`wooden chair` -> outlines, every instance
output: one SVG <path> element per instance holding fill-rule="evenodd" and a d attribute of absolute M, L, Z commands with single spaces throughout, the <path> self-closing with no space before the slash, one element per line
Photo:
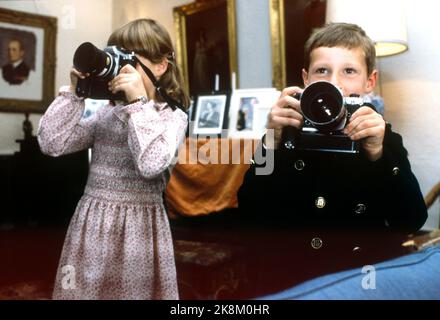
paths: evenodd
<path fill-rule="evenodd" d="M 440 229 L 438 229 L 430 232 L 419 235 L 412 238 L 402 244 L 405 247 L 409 248 L 410 251 L 419 251 L 428 247 L 431 246 L 440 244 Z M 438 182 L 427 194 L 424 198 L 425 203 L 427 208 L 429 209 L 440 195 L 440 182 Z"/>
<path fill-rule="evenodd" d="M 427 207 L 428 208 L 432 207 L 431 206 L 434 202 L 440 195 L 440 182 L 433 187 L 425 197 L 425 203 Z"/>
<path fill-rule="evenodd" d="M 438 182 L 428 193 L 425 197 L 425 199 L 424 197 L 425 203 L 428 209 L 430 208 L 437 198 L 439 198 L 440 194 L 440 182 Z M 440 228 L 440 225 L 439 226 Z"/>

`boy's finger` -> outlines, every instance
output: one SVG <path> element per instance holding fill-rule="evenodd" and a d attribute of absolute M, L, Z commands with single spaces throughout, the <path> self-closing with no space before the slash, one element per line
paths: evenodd
<path fill-rule="evenodd" d="M 294 109 L 286 108 L 279 108 L 275 110 L 274 109 L 273 116 L 287 117 L 286 118 L 302 119 L 303 118 L 301 114 L 295 110 Z"/>
<path fill-rule="evenodd" d="M 351 118 L 349 123 L 348 124 L 345 128 L 343 132 L 348 135 L 351 135 L 361 123 L 369 118 L 369 116 L 367 115 L 358 115 L 355 119 Z"/>
<path fill-rule="evenodd" d="M 361 107 L 354 112 L 351 117 L 350 120 L 351 121 L 355 120 L 356 118 L 363 115 L 372 114 L 376 114 L 376 111 L 369 107 L 364 106 L 362 107 Z"/>
<path fill-rule="evenodd" d="M 385 126 L 383 119 L 381 119 L 377 117 L 371 117 L 370 115 L 366 115 L 364 116 L 358 117 L 355 121 L 345 128 L 344 133 L 345 133 L 350 136 L 356 133 L 369 128 L 378 128 L 383 131 Z"/>
<path fill-rule="evenodd" d="M 302 88 L 295 86 L 293 87 L 288 87 L 286 88 L 281 92 L 280 99 L 285 97 L 287 96 L 291 96 L 298 93 L 302 93 L 304 90 Z"/>
<path fill-rule="evenodd" d="M 272 120 L 274 122 L 282 127 L 291 126 L 293 126 L 297 128 L 301 127 L 302 123 L 302 121 L 297 119 L 282 117 L 274 116 Z"/>
<path fill-rule="evenodd" d="M 369 128 L 365 128 L 357 132 L 350 136 L 351 139 L 355 141 L 366 138 L 375 137 L 380 137 L 381 133 L 382 132 L 380 127 L 367 127 Z"/>
<path fill-rule="evenodd" d="M 382 116 L 369 107 L 366 107 L 366 109 L 362 108 L 358 109 L 350 118 L 348 125 L 347 123 L 347 128 L 349 129 L 354 126 L 361 121 L 362 121 L 369 118 L 374 119 L 381 120 L 379 121 L 384 121 Z"/>
<path fill-rule="evenodd" d="M 289 95 L 283 97 L 277 101 L 276 106 L 279 108 L 290 108 L 300 111 L 300 105 L 298 100 Z"/>

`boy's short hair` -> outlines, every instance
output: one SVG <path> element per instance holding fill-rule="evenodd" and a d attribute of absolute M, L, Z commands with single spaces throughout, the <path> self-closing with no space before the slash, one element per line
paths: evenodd
<path fill-rule="evenodd" d="M 365 55 L 368 75 L 375 69 L 376 55 L 375 47 L 373 41 L 370 39 L 362 28 L 355 24 L 343 23 L 329 23 L 323 27 L 315 30 L 305 44 L 304 57 L 304 68 L 308 70 L 310 62 L 310 55 L 313 50 L 320 47 L 342 47 L 350 49 L 357 48 L 361 48 Z"/>

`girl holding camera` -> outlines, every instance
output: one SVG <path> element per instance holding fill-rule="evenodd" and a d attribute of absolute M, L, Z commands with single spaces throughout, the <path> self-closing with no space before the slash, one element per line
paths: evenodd
<path fill-rule="evenodd" d="M 93 147 L 93 155 L 86 188 L 69 225 L 56 277 L 53 299 L 178 299 L 178 294 L 172 237 L 164 204 L 163 196 L 169 177 L 169 170 L 178 147 L 184 138 L 187 125 L 187 116 L 183 110 L 189 105 L 189 99 L 183 88 L 179 71 L 176 64 L 171 40 L 166 30 L 154 20 L 140 19 L 129 23 L 114 32 L 109 38 L 108 45 L 116 45 L 135 52 L 138 59 L 151 70 L 167 94 L 182 104 L 184 108 L 173 111 L 156 89 L 139 64 L 135 66 L 125 65 L 117 76 L 107 84 L 111 92 L 125 92 L 126 103 L 111 104 L 98 110 L 93 116 L 83 119 L 84 101 L 74 94 L 78 78 L 88 77 L 72 68 L 71 75 L 71 86 L 62 88 L 59 95 L 50 106 L 41 120 L 38 133 L 39 142 L 43 152 L 52 156 L 58 156 Z"/>

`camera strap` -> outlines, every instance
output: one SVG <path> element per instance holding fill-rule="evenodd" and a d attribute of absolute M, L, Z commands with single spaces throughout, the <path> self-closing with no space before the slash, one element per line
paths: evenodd
<path fill-rule="evenodd" d="M 181 103 L 177 101 L 168 95 L 164 89 L 162 88 L 160 83 L 155 77 L 151 70 L 146 66 L 136 57 L 135 58 L 136 60 L 140 65 L 152 83 L 155 87 L 156 92 L 161 95 L 161 96 L 171 108 L 173 111 L 177 108 L 184 110 L 181 104 Z"/>

